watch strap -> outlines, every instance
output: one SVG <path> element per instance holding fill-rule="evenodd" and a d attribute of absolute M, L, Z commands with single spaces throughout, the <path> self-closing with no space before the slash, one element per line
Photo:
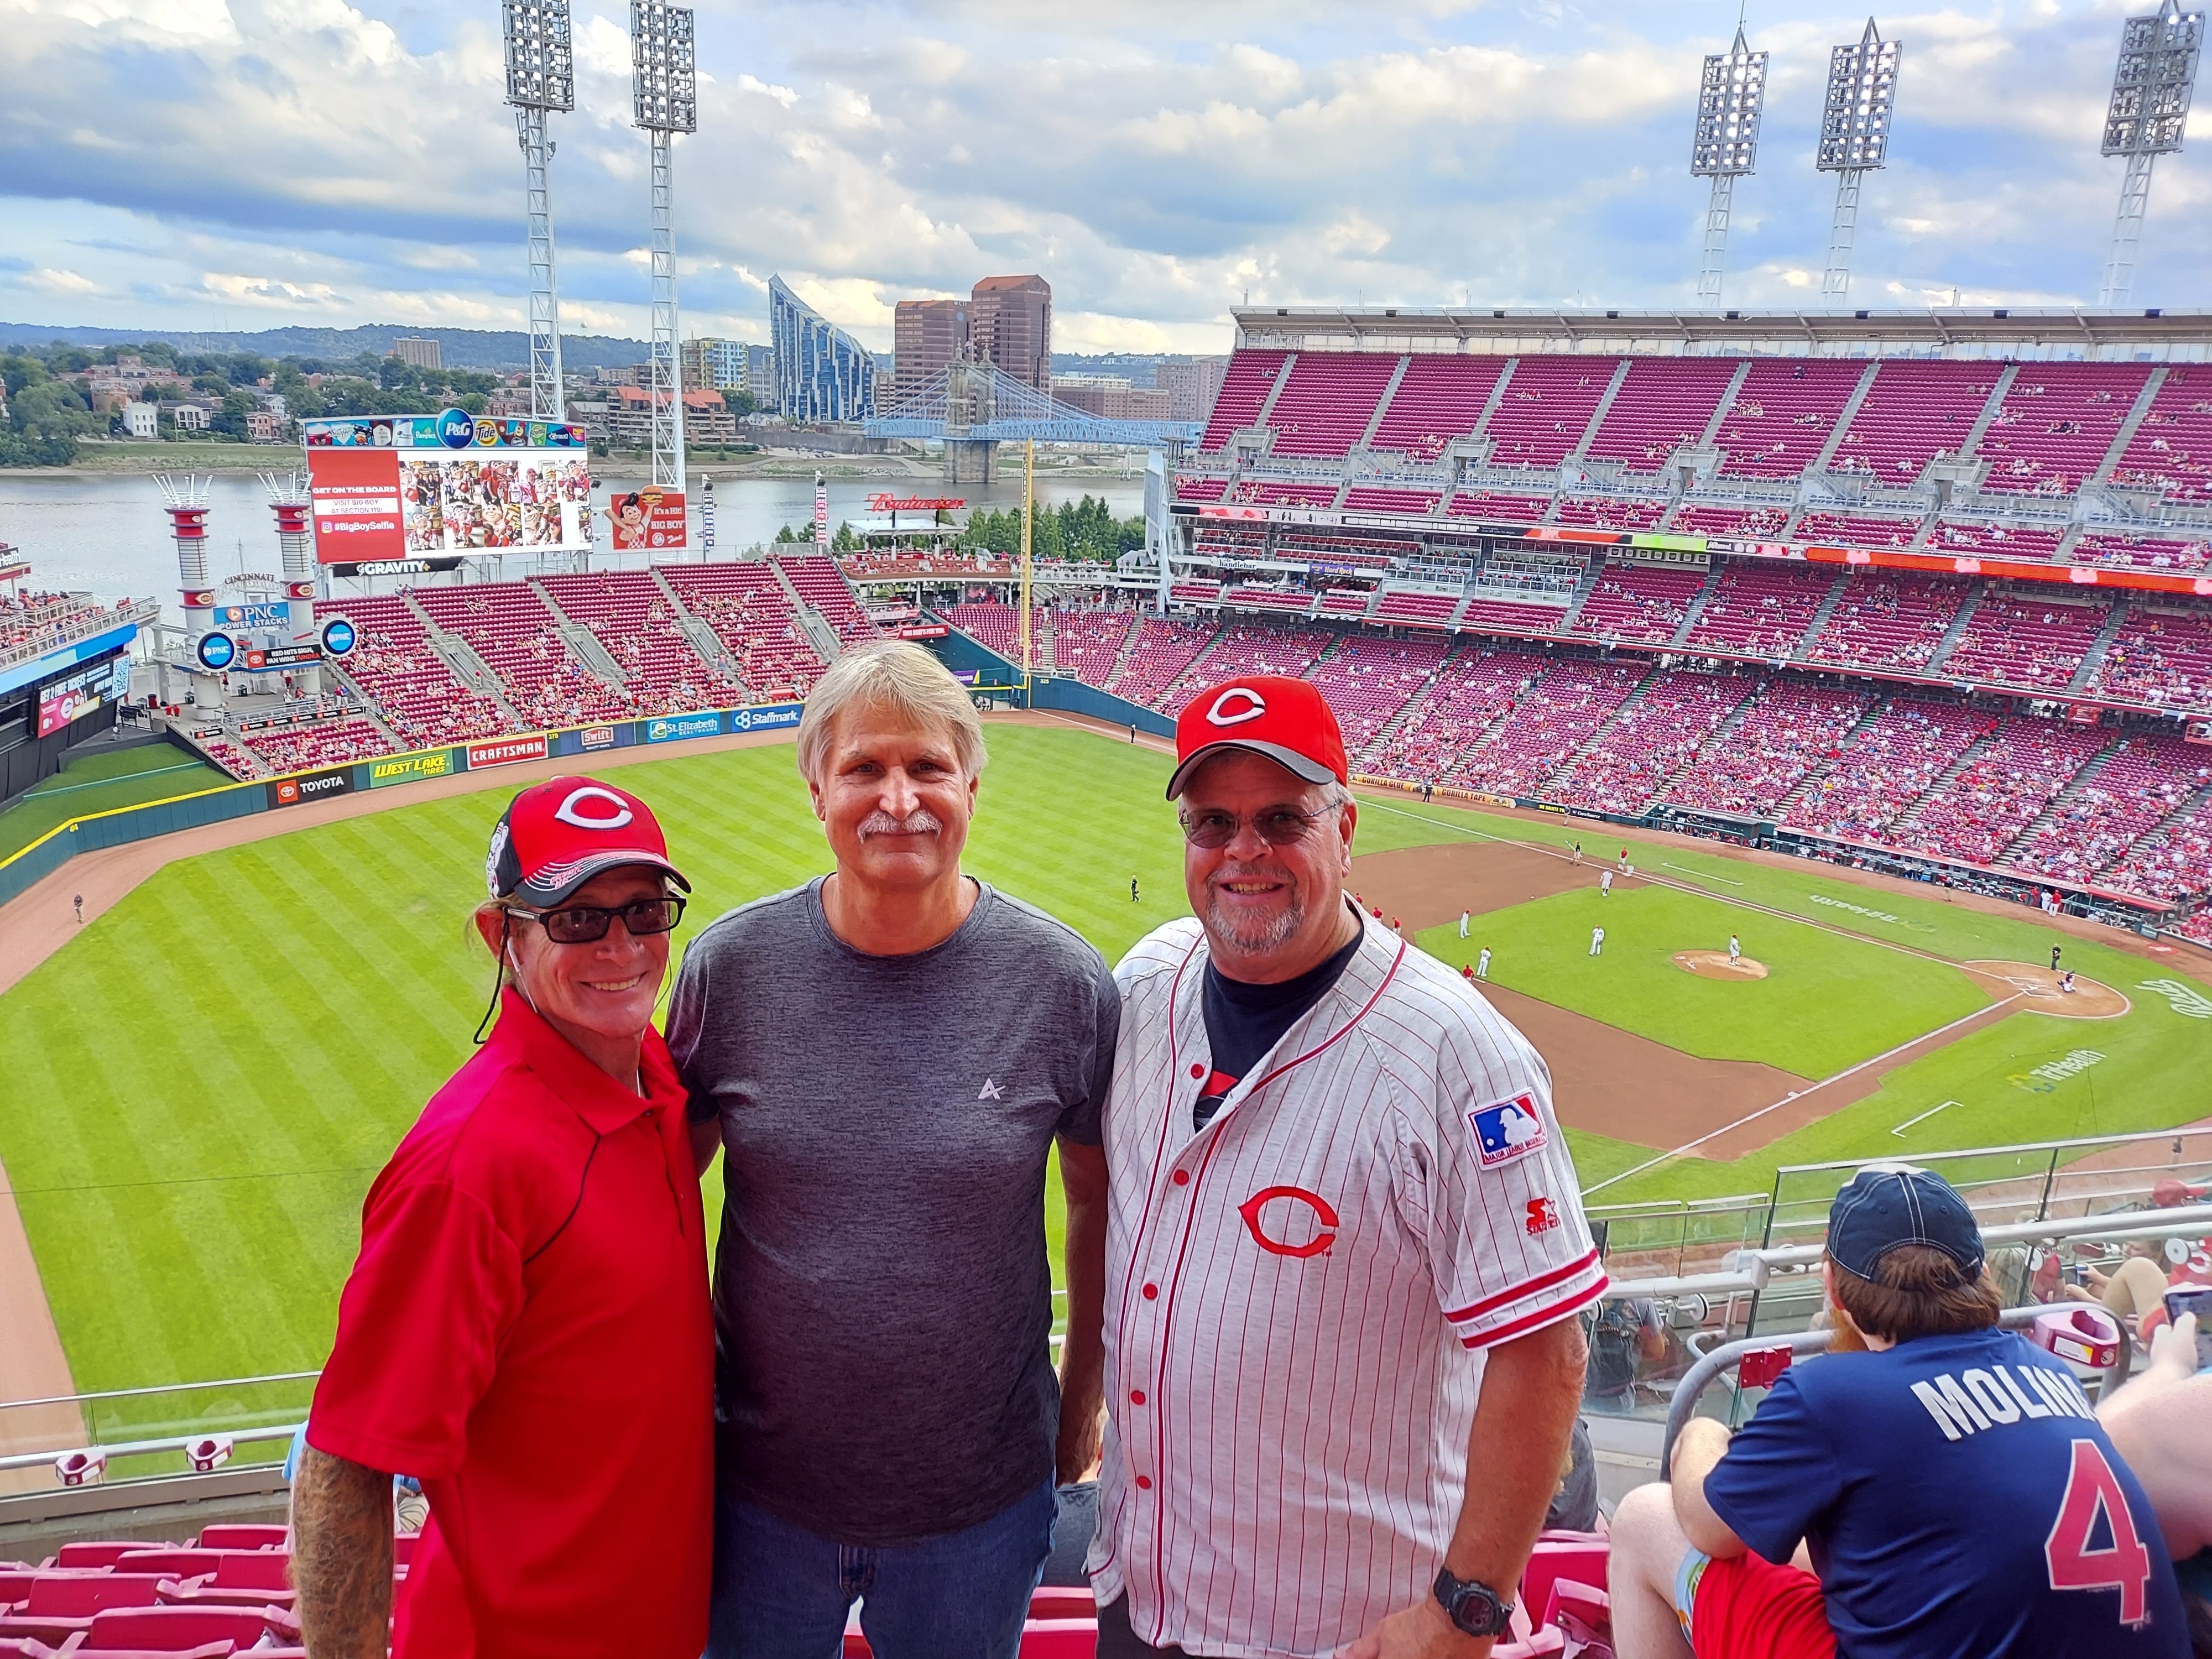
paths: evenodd
<path fill-rule="evenodd" d="M 1455 1626 L 1468 1635 L 1481 1638 L 1503 1635 L 1509 1630 L 1515 1603 L 1480 1581 L 1459 1579 L 1446 1568 L 1440 1568 L 1432 1591 Z"/>

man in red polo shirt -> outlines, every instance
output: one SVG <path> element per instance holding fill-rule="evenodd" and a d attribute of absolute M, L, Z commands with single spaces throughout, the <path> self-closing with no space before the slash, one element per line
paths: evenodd
<path fill-rule="evenodd" d="M 382 1659 L 392 1594 L 392 1473 L 418 1477 L 432 1507 L 399 1601 L 393 1650 L 402 1659 L 696 1658 L 705 1644 L 711 1535 L 713 1341 L 700 1198 L 686 1123 L 686 1095 L 651 1018 L 686 890 L 651 811 L 635 797 L 587 778 L 560 777 L 521 792 L 494 830 L 477 928 L 501 968 L 499 1021 L 491 1038 L 432 1099 L 373 1187 L 364 1206 L 362 1249 L 340 1303 L 336 1346 L 318 1385 L 294 1495 L 295 1582 L 307 1648 L 314 1659 Z"/>

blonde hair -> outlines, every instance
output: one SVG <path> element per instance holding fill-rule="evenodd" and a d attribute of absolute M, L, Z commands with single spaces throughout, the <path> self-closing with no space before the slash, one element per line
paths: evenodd
<path fill-rule="evenodd" d="M 836 718 L 849 704 L 888 711 L 916 726 L 947 730 L 963 777 L 978 777 L 988 760 L 981 722 L 968 691 L 933 654 L 913 642 L 880 640 L 858 647 L 842 656 L 807 696 L 797 739 L 797 766 L 803 777 L 815 782 Z"/>

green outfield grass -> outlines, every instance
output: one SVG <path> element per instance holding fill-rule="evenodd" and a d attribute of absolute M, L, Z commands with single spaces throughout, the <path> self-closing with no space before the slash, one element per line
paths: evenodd
<path fill-rule="evenodd" d="M 14 855 L 70 819 L 220 787 L 233 781 L 222 771 L 166 742 L 129 749 L 96 751 L 70 761 L 61 772 L 31 789 L 0 813 L 0 860 Z"/>
<path fill-rule="evenodd" d="M 79 1388 L 94 1389 L 315 1367 L 324 1358 L 367 1185 L 429 1094 L 464 1060 L 489 988 L 488 965 L 465 932 L 489 829 L 510 792 L 498 787 L 288 834 L 169 866 L 104 915 L 0 1000 L 0 1073 L 10 1079 L 0 1143 Z M 1668 849 L 1664 857 L 1716 893 L 1790 913 L 1772 918 L 1660 890 L 1562 895 L 1485 919 L 1502 981 L 1699 1054 L 1756 1059 L 1815 1077 L 1944 1022 L 1978 1003 L 1956 971 L 1805 927 L 1796 916 L 1902 938 L 1936 956 L 2039 959 L 2050 937 L 2031 924 L 1913 899 L 1889 899 L 1819 874 Z M 1775 1162 L 2166 1124 L 2200 1114 L 2186 1044 L 2206 1031 L 2133 988 L 2150 964 L 2069 939 L 2069 962 L 2137 999 L 2127 1019 L 2093 1024 L 2020 1016 L 1894 1075 L 1877 1097 L 1738 1164 L 1684 1164 L 1623 1182 L 1606 1199 L 1763 1190 Z M 1164 756 L 1086 732 L 995 726 L 967 867 L 1078 927 L 1109 959 L 1186 905 Z M 829 860 L 786 745 L 639 763 L 619 775 L 654 805 L 696 890 L 679 944 L 726 908 L 817 874 Z M 1361 817 L 1360 851 L 1472 837 L 1571 839 L 1568 828 L 1376 799 Z M 1775 974 L 1760 986 L 1713 985 L 1672 967 L 1673 950 L 1723 944 L 1732 924 Z M 2107 1060 L 2043 1095 L 2003 1081 L 2051 1054 L 2087 1045 Z M 1586 1182 L 1607 1179 L 1650 1158 L 1651 1149 L 1576 1133 L 1572 1142 Z M 1610 938 L 1603 963 L 1587 963 L 1588 908 L 1602 903 Z M 1887 1131 L 1929 1103 L 1962 1100 L 1898 1142 Z M 1054 1182 L 1048 1218 L 1056 1255 L 1060 1215 Z"/>

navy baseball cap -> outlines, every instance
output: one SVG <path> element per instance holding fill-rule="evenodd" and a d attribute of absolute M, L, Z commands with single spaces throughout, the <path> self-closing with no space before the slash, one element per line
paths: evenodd
<path fill-rule="evenodd" d="M 1985 1256 L 1978 1221 L 1954 1188 L 1937 1175 L 1905 1164 L 1863 1167 L 1838 1194 L 1831 1209 L 1826 1237 L 1827 1254 L 1836 1264 L 1859 1279 L 1872 1282 L 1881 1260 L 1893 1249 L 1908 1245 L 1925 1245 L 1942 1252 L 1970 1279 L 1979 1273 Z"/>

